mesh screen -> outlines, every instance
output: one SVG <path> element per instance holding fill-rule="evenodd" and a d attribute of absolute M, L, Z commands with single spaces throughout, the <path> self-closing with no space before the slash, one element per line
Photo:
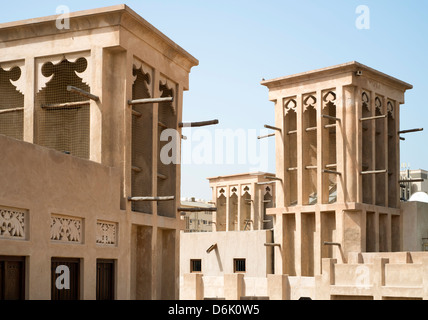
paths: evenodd
<path fill-rule="evenodd" d="M 172 196 L 176 195 L 176 164 L 163 164 L 159 155 L 158 162 L 158 172 L 163 176 L 158 179 L 158 196 Z M 165 102 L 159 104 L 158 118 L 160 123 L 158 132 L 159 132 L 158 140 L 159 146 L 159 150 L 158 155 L 165 145 L 169 143 L 169 142 L 159 140 L 163 130 L 168 129 L 175 129 L 177 125 L 177 117 L 173 108 L 173 102 Z M 175 217 L 175 201 L 158 202 L 158 215 L 170 217 Z M 165 84 L 160 83 L 161 98 L 168 97 L 174 97 L 174 90 Z"/>
<path fill-rule="evenodd" d="M 19 67 L 15 67 L 8 71 L 1 69 L 0 67 L 0 134 L 2 134 L 18 140 L 23 140 L 23 124 L 24 110 L 16 110 L 24 107 L 24 95 L 13 85 L 11 81 L 17 81 L 21 76 L 21 70 Z"/>
<path fill-rule="evenodd" d="M 152 140 L 153 134 L 153 104 L 141 104 L 133 106 L 133 110 L 142 115 L 140 116 L 133 116 L 132 129 L 132 164 L 133 168 L 131 176 L 132 182 L 132 197 L 148 196 L 152 195 L 152 162 L 153 164 L 152 156 L 153 144 Z M 133 86 L 133 99 L 142 99 L 151 98 L 148 86 L 150 83 L 150 78 L 149 74 L 145 74 L 141 69 L 134 69 L 133 72 L 136 79 Z M 152 202 L 132 202 L 132 211 L 152 214 Z"/>
<path fill-rule="evenodd" d="M 88 61 L 84 58 L 80 58 L 73 62 L 64 60 L 55 65 L 50 62 L 43 64 L 42 71 L 43 76 L 52 78 L 40 92 L 36 96 L 36 143 L 43 146 L 73 155 L 80 158 L 89 159 L 90 129 L 90 104 L 88 98 L 82 96 L 74 92 L 69 92 L 66 86 L 73 86 L 88 92 L 90 92 L 90 88 L 76 73 L 80 73 L 86 70 Z M 86 101 L 87 104 L 76 106 L 61 106 L 61 104 Z"/>

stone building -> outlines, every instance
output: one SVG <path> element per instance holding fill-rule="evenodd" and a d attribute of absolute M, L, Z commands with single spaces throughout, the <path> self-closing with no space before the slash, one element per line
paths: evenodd
<path fill-rule="evenodd" d="M 257 235 L 246 232 L 234 232 L 233 249 L 216 247 L 217 261 L 224 261 L 229 249 L 251 252 L 263 262 L 266 255 L 263 246 L 273 249 L 273 267 L 262 266 L 259 273 L 224 268 L 221 281 L 212 282 L 211 270 L 197 272 L 184 268 L 182 291 L 184 297 L 203 298 L 212 297 L 212 291 L 223 294 L 226 299 L 247 298 L 260 299 L 264 298 L 286 300 L 307 297 L 326 300 L 355 299 L 428 299 L 428 253 L 424 252 L 422 240 L 428 238 L 427 204 L 418 202 L 401 204 L 400 199 L 400 137 L 408 130 L 400 131 L 400 105 L 404 104 L 404 94 L 413 86 L 357 62 L 344 64 L 261 82 L 269 89 L 269 100 L 275 103 L 275 124 L 276 148 L 275 207 L 267 209 L 267 215 L 273 218 L 272 243 L 267 237 L 255 241 Z M 220 233 L 217 238 L 222 243 L 228 232 Z M 208 244 L 202 239 L 192 238 L 193 242 Z M 217 189 L 214 194 L 220 212 Z M 212 254 L 208 252 L 206 259 L 213 259 Z M 188 263 L 181 258 L 181 265 Z M 202 248 L 192 254 L 200 254 Z M 215 239 L 209 239 L 214 245 Z"/>
<path fill-rule="evenodd" d="M 260 172 L 256 173 L 236 174 L 232 175 L 208 178 L 213 194 L 217 208 L 213 221 L 214 225 L 215 231 L 237 231 L 264 230 L 273 228 L 273 221 L 272 217 L 266 215 L 267 209 L 275 207 L 275 175 L 271 173 L 265 173 Z"/>
<path fill-rule="evenodd" d="M 356 62 L 352 62 L 323 69 L 266 81 L 261 83 L 269 89 L 269 100 L 275 102 L 276 126 L 282 131 L 276 134 L 276 153 L 277 161 L 276 176 L 282 179 L 283 183 L 277 182 L 276 208 L 267 211 L 276 217 L 275 242 L 281 244 L 282 255 L 276 255 L 276 269 L 284 274 L 300 276 L 313 276 L 321 274 L 321 262 L 324 257 L 342 259 L 350 252 L 385 252 L 401 250 L 400 226 L 400 205 L 399 186 L 400 168 L 399 127 L 400 105 L 404 103 L 404 93 L 413 86 Z M 326 243 L 339 243 L 340 246 L 323 244 Z"/>
<path fill-rule="evenodd" d="M 160 153 L 165 144 L 159 137 L 167 127 L 181 132 L 183 94 L 189 87 L 189 73 L 198 61 L 125 5 L 71 13 L 68 28 L 57 28 L 58 16 L 54 16 L 0 24 L 0 270 L 0 299 L 178 299 L 179 256 L 179 234 L 184 225 L 177 210 L 180 204 L 180 166 L 162 162 Z M 69 273 L 70 290 L 61 290 L 55 283 L 65 266 Z"/>

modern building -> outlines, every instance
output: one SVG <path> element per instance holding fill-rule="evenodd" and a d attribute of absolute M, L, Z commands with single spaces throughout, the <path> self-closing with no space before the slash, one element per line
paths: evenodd
<path fill-rule="evenodd" d="M 428 193 L 428 171 L 420 169 L 416 170 L 411 170 L 407 169 L 400 171 L 400 198 L 402 201 L 406 201 L 410 200 L 412 196 L 416 193 L 421 192 Z"/>
<path fill-rule="evenodd" d="M 208 210 L 214 208 L 214 204 L 200 199 L 192 198 L 184 198 L 181 202 L 181 208 L 184 209 L 188 208 L 188 211 L 182 211 L 182 218 L 185 222 L 185 227 L 184 232 L 212 232 L 213 211 Z M 196 209 L 201 211 L 192 211 L 192 209 Z"/>
<path fill-rule="evenodd" d="M 111 7 L 72 13 L 69 17 L 69 28 L 57 28 L 60 15 L 0 24 L 0 154 L 0 299 L 174 299 L 178 298 L 180 230 L 184 227 L 179 212 L 181 175 L 180 166 L 163 161 L 160 155 L 165 143 L 159 137 L 166 128 L 175 129 L 180 136 L 184 93 L 189 87 L 189 73 L 198 61 L 124 4 Z M 66 269 L 69 275 L 70 289 L 65 291 L 55 283 Z"/>

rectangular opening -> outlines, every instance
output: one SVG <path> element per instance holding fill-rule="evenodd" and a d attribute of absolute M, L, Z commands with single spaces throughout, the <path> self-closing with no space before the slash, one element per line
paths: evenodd
<path fill-rule="evenodd" d="M 292 168 L 297 168 L 297 123 L 296 102 L 294 99 L 290 99 L 284 102 L 285 106 L 284 113 L 285 113 L 284 124 L 284 153 L 285 179 L 284 183 L 285 201 L 285 206 L 292 206 L 297 204 L 297 190 L 298 186 L 297 175 L 297 170 L 289 170 Z"/>
<path fill-rule="evenodd" d="M 131 187 L 133 197 L 152 196 L 153 194 L 152 186 L 153 168 L 153 158 L 152 154 L 153 144 L 153 104 L 137 104 L 132 106 L 134 114 L 138 113 L 142 116 L 133 115 L 132 120 L 132 152 Z M 134 66 L 133 72 L 136 78 L 133 84 L 132 93 L 133 100 L 151 98 L 150 89 L 150 73 L 145 73 L 142 68 L 138 69 Z M 153 213 L 153 202 L 132 202 L 132 211 L 149 214 Z"/>
<path fill-rule="evenodd" d="M 25 300 L 25 257 L 16 257 L 0 256 L 0 300 Z"/>
<path fill-rule="evenodd" d="M 229 199 L 229 226 L 228 231 L 238 231 L 238 203 L 237 188 L 233 187 L 231 190 L 232 193 Z"/>
<path fill-rule="evenodd" d="M 302 213 L 301 216 L 301 267 L 302 276 L 314 276 L 314 251 L 315 227 L 315 213 Z"/>
<path fill-rule="evenodd" d="M 336 105 L 329 101 L 322 110 L 322 114 L 330 118 L 323 118 L 323 127 L 322 136 L 323 142 L 322 165 L 323 169 L 328 170 L 337 171 L 337 152 L 336 148 L 337 122 L 334 118 L 336 118 Z M 323 204 L 333 203 L 337 202 L 337 174 L 322 174 L 322 198 L 321 200 Z"/>
<path fill-rule="evenodd" d="M 366 252 L 375 252 L 376 250 L 376 241 L 377 243 L 376 236 L 376 228 L 375 219 L 376 217 L 375 212 L 367 212 L 366 215 Z"/>
<path fill-rule="evenodd" d="M 383 170 L 387 169 L 386 156 L 385 152 L 389 142 L 385 140 L 385 134 L 386 118 L 375 119 L 375 170 Z M 381 206 L 386 206 L 386 189 L 387 173 L 385 174 L 376 174 L 375 177 L 376 195 L 375 204 Z M 380 97 L 376 97 L 376 117 L 385 114 L 385 109 L 383 105 L 383 98 Z"/>
<path fill-rule="evenodd" d="M 335 242 L 336 220 L 336 215 L 334 211 L 330 212 L 321 212 L 321 242 L 322 246 L 321 255 L 322 258 L 333 258 L 333 253 L 334 247 L 330 245 L 323 245 L 324 242 Z"/>
<path fill-rule="evenodd" d="M 362 164 L 361 171 L 370 171 L 374 169 L 373 160 L 373 139 L 374 135 L 373 130 L 373 121 L 361 121 L 360 124 L 362 133 Z M 362 185 L 363 203 L 371 204 L 373 203 L 374 175 L 362 175 Z M 366 92 L 363 92 L 362 97 L 362 118 L 367 118 L 372 116 L 372 104 L 370 101 L 370 93 Z"/>
<path fill-rule="evenodd" d="M 193 273 L 201 273 L 202 271 L 202 260 L 198 259 L 192 259 L 190 262 L 190 272 Z"/>
<path fill-rule="evenodd" d="M 288 274 L 290 276 L 296 276 L 295 259 L 295 241 L 296 225 L 295 214 L 287 214 L 283 216 L 284 244 L 284 248 L 283 253 L 284 257 L 283 262 L 284 266 L 284 274 Z"/>
<path fill-rule="evenodd" d="M 153 299 L 152 294 L 152 240 L 153 232 L 151 227 L 132 225 L 131 234 L 131 274 L 133 279 L 136 279 L 131 284 L 131 298 L 134 300 L 149 300 Z"/>
<path fill-rule="evenodd" d="M 22 68 L 18 66 L 15 66 L 9 69 L 0 67 L 0 134 L 19 140 L 23 140 L 24 116 L 24 96 L 12 82 L 19 80 L 22 76 Z"/>
<path fill-rule="evenodd" d="M 175 84 L 170 80 L 165 79 L 165 83 L 161 80 L 159 83 L 159 89 L 161 93 L 161 98 L 174 97 L 174 102 L 165 102 L 159 103 L 158 112 L 158 124 L 158 164 L 157 195 L 160 196 L 172 196 L 176 195 L 177 187 L 177 166 L 174 162 L 170 163 L 170 159 L 163 159 L 162 155 L 162 151 L 171 141 L 165 141 L 165 137 L 162 138 L 162 135 L 165 130 L 177 129 L 178 123 L 176 107 L 177 89 Z M 157 211 L 158 215 L 172 218 L 176 217 L 176 201 L 167 201 L 165 202 L 158 202 Z M 171 150 L 168 155 L 170 158 L 174 156 Z"/>
<path fill-rule="evenodd" d="M 90 103 L 89 99 L 75 92 L 71 92 L 67 90 L 69 85 L 90 93 L 90 86 L 83 81 L 77 74 L 83 72 L 88 68 L 88 62 L 86 58 L 81 57 L 74 61 L 70 61 L 65 58 L 60 62 L 56 64 L 49 62 L 44 63 L 39 74 L 38 82 L 43 83 L 47 78 L 52 77 L 42 88 L 36 95 L 35 104 L 35 139 L 37 144 L 52 149 L 84 159 L 89 159 L 90 155 Z"/>
<path fill-rule="evenodd" d="M 52 258 L 51 263 L 51 300 L 80 300 L 80 259 L 70 258 Z"/>
<path fill-rule="evenodd" d="M 386 214 L 379 214 L 379 252 L 388 252 L 388 215 Z"/>
<path fill-rule="evenodd" d="M 395 108 L 393 102 L 389 101 L 388 104 L 388 121 L 387 119 L 388 127 L 388 206 L 394 208 L 398 207 L 399 191 L 399 185 L 397 182 L 399 176 L 398 167 L 397 150 L 397 146 L 399 142 L 398 138 L 396 121 L 394 116 L 394 112 Z"/>
<path fill-rule="evenodd" d="M 97 262 L 97 295 L 96 300 L 115 300 L 115 260 L 106 260 L 98 259 Z"/>
<path fill-rule="evenodd" d="M 158 269 L 158 273 L 160 277 L 160 281 L 158 281 L 158 297 L 155 299 L 162 300 L 172 300 L 176 299 L 176 278 L 178 270 L 176 267 L 175 256 L 176 258 L 176 231 L 171 229 L 158 229 L 157 245 L 158 249 L 157 256 L 158 256 L 157 265 Z"/>
<path fill-rule="evenodd" d="M 309 129 L 317 127 L 317 112 L 314 106 L 310 105 L 303 114 L 303 147 L 303 204 L 312 205 L 316 204 L 318 202 L 317 183 L 317 170 L 318 172 L 317 163 L 317 130 L 307 130 Z"/>
<path fill-rule="evenodd" d="M 392 252 L 397 252 L 401 251 L 400 241 L 401 237 L 400 228 L 400 216 L 398 215 L 392 215 L 391 218 L 391 243 L 392 249 L 391 247 Z"/>
<path fill-rule="evenodd" d="M 234 273 L 245 273 L 246 271 L 246 259 L 234 259 Z"/>

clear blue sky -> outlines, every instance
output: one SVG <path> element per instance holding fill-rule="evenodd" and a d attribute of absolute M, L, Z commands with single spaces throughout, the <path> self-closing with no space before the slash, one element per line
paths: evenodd
<path fill-rule="evenodd" d="M 403 129 L 425 127 L 425 132 L 406 135 L 407 140 L 401 143 L 401 162 L 410 163 L 412 169 L 428 169 L 428 108 L 426 96 L 428 89 L 426 77 L 428 70 L 428 1 L 422 0 L 404 1 L 378 0 L 374 1 L 334 0 L 269 0 L 259 1 L 245 0 L 213 1 L 191 0 L 130 0 L 125 3 L 200 61 L 200 66 L 193 69 L 191 74 L 190 91 L 185 94 L 184 121 L 193 121 L 220 119 L 220 124 L 216 129 L 261 129 L 265 124 L 274 124 L 273 104 L 267 100 L 267 89 L 259 84 L 262 78 L 268 79 L 320 68 L 355 60 L 414 85 L 414 89 L 406 94 L 406 103 L 401 112 L 401 125 Z M 13 0 L 4 2 L 0 15 L 0 23 L 55 14 L 56 6 L 65 5 L 74 11 L 114 5 L 122 2 L 108 0 L 40 1 Z M 249 165 L 182 165 L 182 196 L 210 199 L 211 194 L 206 177 L 245 172 L 249 171 Z M 356 29 L 355 22 L 358 16 L 355 11 L 359 5 L 367 5 L 370 10 L 370 30 Z M 275 172 L 273 139 L 266 155 L 269 164 L 268 171 Z"/>

